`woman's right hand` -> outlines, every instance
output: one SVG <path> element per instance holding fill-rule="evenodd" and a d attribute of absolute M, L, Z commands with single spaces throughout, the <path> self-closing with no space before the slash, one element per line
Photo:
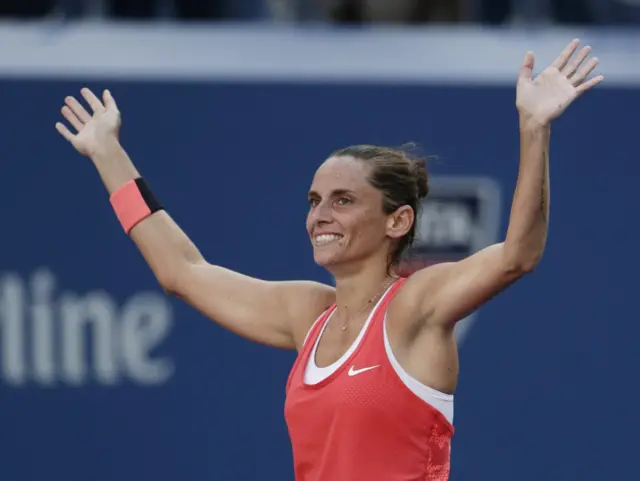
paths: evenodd
<path fill-rule="evenodd" d="M 76 98 L 70 96 L 65 98 L 65 105 L 61 111 L 64 117 L 77 133 L 73 133 L 61 122 L 56 123 L 56 130 L 75 147 L 77 151 L 86 156 L 92 158 L 98 153 L 107 149 L 111 146 L 118 143 L 119 131 L 121 123 L 121 116 L 115 101 L 108 90 L 104 90 L 102 102 L 89 88 L 82 88 L 81 93 L 93 112 L 92 116 Z"/>

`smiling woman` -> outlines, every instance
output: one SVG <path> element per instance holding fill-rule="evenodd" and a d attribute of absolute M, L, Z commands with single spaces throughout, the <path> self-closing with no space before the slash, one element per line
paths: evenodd
<path fill-rule="evenodd" d="M 386 147 L 359 145 L 338 150 L 317 170 L 309 195 L 310 211 L 307 220 L 307 229 L 315 247 L 315 261 L 335 274 L 339 264 L 349 262 L 349 252 L 367 257 L 375 252 L 387 259 L 387 269 L 391 275 L 392 267 L 398 264 L 404 252 L 413 241 L 420 200 L 428 195 L 428 176 L 424 160 L 411 158 L 403 149 L 396 150 Z M 391 222 L 393 230 L 386 230 L 385 225 Z M 332 219 L 336 221 L 336 227 L 329 227 Z M 355 242 L 355 248 L 349 248 Z"/>
<path fill-rule="evenodd" d="M 590 47 L 579 50 L 576 39 L 540 75 L 533 79 L 534 57 L 526 53 L 517 82 L 516 101 L 520 124 L 520 168 L 506 239 L 459 261 L 422 268 L 408 278 L 398 277 L 393 268 L 413 238 L 418 204 L 428 192 L 426 167 L 400 151 L 374 146 L 354 146 L 333 153 L 318 169 L 311 184 L 307 229 L 313 244 L 315 261 L 335 275 L 336 288 L 307 281 L 269 282 L 253 278 L 208 263 L 188 237 L 163 209 L 119 143 L 120 114 L 112 95 L 106 90 L 101 100 L 86 88 L 81 91 L 93 114 L 71 96 L 66 98 L 62 113 L 76 133 L 59 122 L 56 128 L 79 152 L 91 158 L 111 196 L 111 202 L 126 233 L 130 235 L 165 290 L 180 297 L 229 330 L 261 343 L 300 351 L 288 379 L 285 412 L 293 450 L 296 481 L 415 480 L 442 481 L 448 479 L 453 425 L 453 397 L 459 369 L 454 330 L 456 323 L 537 266 L 546 245 L 549 204 L 548 172 L 550 124 L 580 95 L 600 82 L 603 76 L 587 79 L 599 61 L 588 59 Z"/>

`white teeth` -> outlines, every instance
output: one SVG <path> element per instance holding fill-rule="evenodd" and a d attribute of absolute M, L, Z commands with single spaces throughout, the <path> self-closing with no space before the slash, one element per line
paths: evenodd
<path fill-rule="evenodd" d="M 342 237 L 341 236 L 334 234 L 325 234 L 317 236 L 316 235 L 315 241 L 317 245 L 325 245 L 329 243 L 340 239 Z"/>

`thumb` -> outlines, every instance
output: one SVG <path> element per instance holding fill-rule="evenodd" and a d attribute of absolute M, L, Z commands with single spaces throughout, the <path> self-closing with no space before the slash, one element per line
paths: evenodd
<path fill-rule="evenodd" d="M 531 79 L 533 74 L 533 70 L 535 61 L 533 52 L 528 51 L 525 55 L 520 71 L 519 76 L 520 79 Z"/>
<path fill-rule="evenodd" d="M 115 100 L 111 94 L 109 90 L 104 90 L 103 95 L 103 101 L 105 106 L 107 110 L 113 110 L 118 111 L 118 108 L 116 103 Z"/>

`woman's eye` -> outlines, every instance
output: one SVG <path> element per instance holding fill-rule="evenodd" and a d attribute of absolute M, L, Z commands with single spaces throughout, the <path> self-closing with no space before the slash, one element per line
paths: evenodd
<path fill-rule="evenodd" d="M 337 201 L 338 205 L 347 205 L 351 204 L 351 200 L 347 198 L 339 198 Z"/>

